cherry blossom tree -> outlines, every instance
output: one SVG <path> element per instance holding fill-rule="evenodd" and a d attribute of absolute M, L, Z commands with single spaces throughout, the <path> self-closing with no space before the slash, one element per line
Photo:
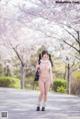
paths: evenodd
<path fill-rule="evenodd" d="M 79 62 L 80 60 L 80 11 L 80 4 L 74 3 L 76 4 L 60 4 L 56 2 L 56 0 L 52 1 L 54 0 L 1 0 L 0 3 L 0 44 L 1 48 L 0 49 L 2 53 L 5 46 L 5 52 L 6 52 L 4 56 L 6 55 L 6 58 L 8 54 L 10 57 L 14 56 L 15 53 L 20 63 L 21 69 L 20 67 L 21 75 L 21 88 L 25 87 L 24 86 L 24 82 L 25 76 L 24 71 L 27 64 L 32 53 L 33 54 L 35 52 L 43 45 L 52 53 L 56 55 L 55 56 L 59 55 L 59 57 L 63 59 L 63 62 L 66 57 L 71 56 L 72 58 L 70 59 L 74 59 L 73 57 L 77 58 Z"/>

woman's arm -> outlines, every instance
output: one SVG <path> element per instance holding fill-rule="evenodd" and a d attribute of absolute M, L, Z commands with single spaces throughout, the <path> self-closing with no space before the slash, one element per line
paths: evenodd
<path fill-rule="evenodd" d="M 36 72 L 40 67 L 40 66 L 37 62 L 36 67 Z"/>
<path fill-rule="evenodd" d="M 53 76 L 51 63 L 50 64 L 50 74 L 51 84 L 53 84 Z"/>

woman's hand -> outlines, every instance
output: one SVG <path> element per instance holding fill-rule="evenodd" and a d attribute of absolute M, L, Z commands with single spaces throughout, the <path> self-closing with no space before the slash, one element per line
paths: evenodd
<path fill-rule="evenodd" d="M 40 67 L 40 65 L 38 63 L 36 66 L 36 72 Z"/>

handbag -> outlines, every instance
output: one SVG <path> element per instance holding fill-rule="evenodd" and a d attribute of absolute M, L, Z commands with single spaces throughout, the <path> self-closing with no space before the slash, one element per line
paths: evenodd
<path fill-rule="evenodd" d="M 34 81 L 38 81 L 39 79 L 40 74 L 39 76 L 40 73 L 38 68 L 35 74 L 35 78 Z M 42 62 L 39 60 L 38 63 L 39 64 Z"/>
<path fill-rule="evenodd" d="M 39 71 L 37 70 L 35 74 L 35 78 L 34 81 L 38 81 L 39 79 Z"/>

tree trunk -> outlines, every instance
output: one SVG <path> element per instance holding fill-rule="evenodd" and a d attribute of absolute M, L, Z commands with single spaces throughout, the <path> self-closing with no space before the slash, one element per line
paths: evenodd
<path fill-rule="evenodd" d="M 24 87 L 25 79 L 25 68 L 23 64 L 21 64 L 20 71 L 20 85 L 21 89 L 22 89 L 26 88 Z"/>
<path fill-rule="evenodd" d="M 71 71 L 70 64 L 68 64 L 67 69 L 67 93 L 70 94 L 70 89 L 71 77 Z"/>

